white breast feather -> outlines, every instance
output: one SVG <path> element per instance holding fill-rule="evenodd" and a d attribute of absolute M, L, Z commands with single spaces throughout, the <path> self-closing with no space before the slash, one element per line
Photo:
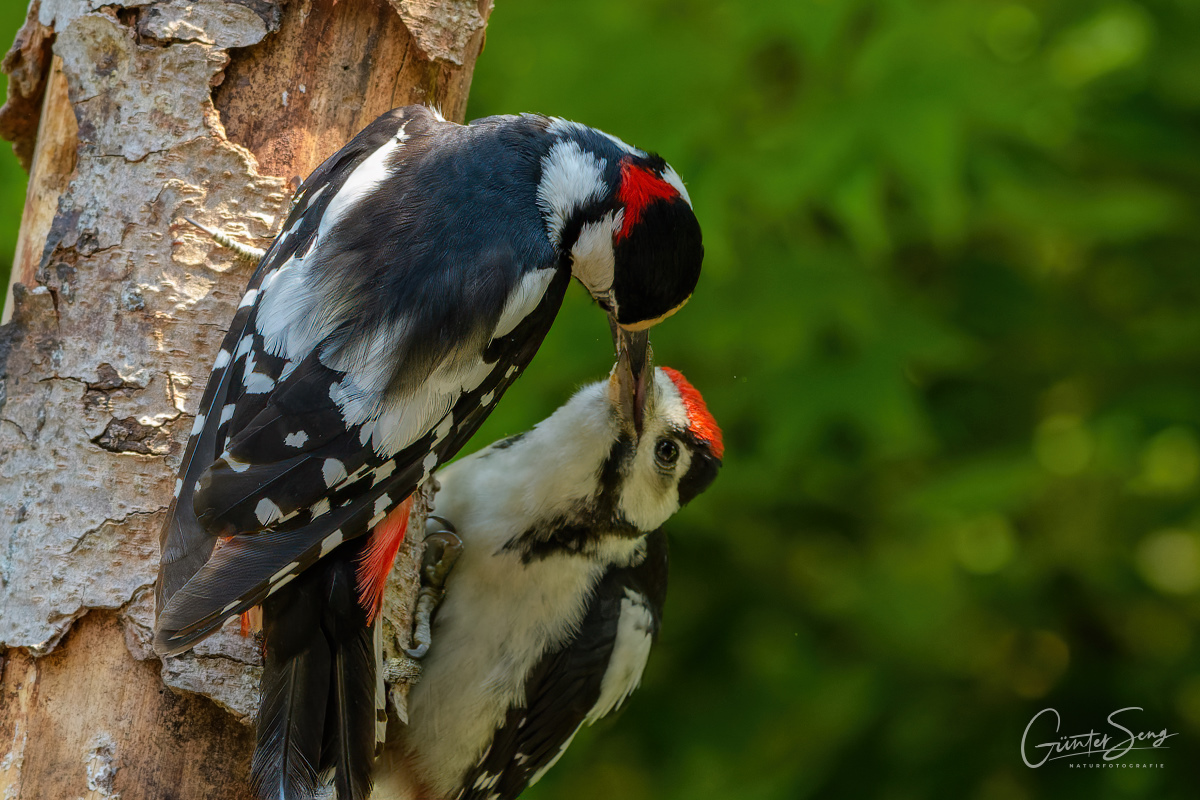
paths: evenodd
<path fill-rule="evenodd" d="M 425 677 L 414 688 L 409 700 L 411 727 L 405 737 L 420 744 L 415 758 L 435 793 L 447 794 L 466 770 L 475 765 L 511 706 L 524 703 L 523 680 L 547 649 L 560 646 L 578 627 L 586 611 L 584 600 L 606 567 L 605 563 L 560 554 L 522 564 L 519 552 L 502 550 L 505 544 L 535 519 L 550 519 L 579 500 L 580 491 L 590 491 L 612 440 L 604 383 L 584 390 L 510 449 L 488 450 L 457 462 L 441 474 L 435 512 L 454 521 L 465 549 L 450 576 L 445 600 L 438 612 L 432 648 L 424 664 Z M 520 457 L 523 448 L 538 447 L 539 459 Z"/>

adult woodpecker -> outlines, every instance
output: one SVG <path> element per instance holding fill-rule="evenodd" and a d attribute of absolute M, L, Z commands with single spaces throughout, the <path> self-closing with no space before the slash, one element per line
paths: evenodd
<path fill-rule="evenodd" d="M 329 699 L 320 712 L 259 721 L 259 747 L 253 770 L 263 797 L 307 797 L 331 769 L 341 800 L 360 799 L 369 792 L 376 691 L 371 637 L 387 574 L 403 535 L 404 505 L 417 487 L 460 449 L 537 351 L 574 275 L 608 315 L 629 370 L 630 404 L 643 389 L 647 330 L 686 303 L 698 279 L 702 254 L 700 230 L 681 180 L 662 159 L 583 125 L 535 115 L 492 117 L 462 127 L 422 107 L 405 107 L 380 116 L 304 182 L 282 231 L 259 263 L 214 364 L 184 456 L 162 539 L 155 645 L 159 653 L 179 654 L 217 629 L 225 619 L 264 602 L 267 671 L 284 671 L 281 692 Z M 304 670 L 302 654 L 322 652 L 326 667 Z M 264 745 L 283 740 L 283 751 Z"/>
<path fill-rule="evenodd" d="M 723 457 L 721 433 L 698 392 L 676 371 L 658 368 L 648 389 L 640 437 L 617 370 L 609 381 L 588 386 L 532 431 L 512 437 L 459 461 L 440 473 L 434 520 L 444 520 L 462 540 L 462 550 L 446 582 L 444 598 L 434 617 L 431 647 L 408 699 L 408 723 L 390 743 L 379 771 L 380 796 L 444 800 L 512 800 L 557 762 L 582 724 L 590 724 L 617 708 L 637 686 L 660 623 L 667 578 L 667 541 L 661 527 L 672 514 L 713 482 Z"/>

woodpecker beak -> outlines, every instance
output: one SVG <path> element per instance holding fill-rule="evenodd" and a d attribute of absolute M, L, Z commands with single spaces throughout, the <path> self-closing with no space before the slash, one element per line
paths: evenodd
<path fill-rule="evenodd" d="M 618 358 L 618 362 L 613 374 L 612 385 L 617 394 L 617 403 L 623 419 L 632 422 L 637 438 L 642 434 L 647 398 L 646 377 L 651 355 L 647 331 L 632 332 L 614 325 L 614 335 Z"/>

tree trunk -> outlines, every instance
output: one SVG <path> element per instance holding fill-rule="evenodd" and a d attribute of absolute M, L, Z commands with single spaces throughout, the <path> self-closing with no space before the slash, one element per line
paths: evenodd
<path fill-rule="evenodd" d="M 182 657 L 159 661 L 149 647 L 160 529 L 209 367 L 252 269 L 182 220 L 185 215 L 264 248 L 283 220 L 293 185 L 379 114 L 400 104 L 427 103 L 460 120 L 492 0 L 146 0 L 127 6 L 81 0 L 38 0 L 3 67 L 12 77 L 0 129 L 32 169 L 11 287 L 11 322 L 0 329 L 0 792 L 4 800 L 250 798 L 246 778 L 253 735 L 245 725 L 257 705 L 258 647 L 230 626 Z M 388 632 L 404 639 L 418 548 L 408 547 L 397 564 Z"/>

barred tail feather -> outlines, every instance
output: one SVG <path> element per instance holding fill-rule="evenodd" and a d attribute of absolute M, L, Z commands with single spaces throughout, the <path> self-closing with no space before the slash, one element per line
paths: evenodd
<path fill-rule="evenodd" d="M 376 694 L 377 656 L 374 644 L 374 627 L 379 625 L 377 620 L 371 628 L 364 626 L 352 640 L 339 642 L 334 658 L 330 701 L 326 719 L 325 744 L 321 766 L 323 771 L 332 768 L 338 800 L 365 800 L 370 796 L 373 785 L 372 773 L 376 754 L 376 731 L 377 713 Z"/>
<path fill-rule="evenodd" d="M 312 800 L 331 776 L 340 800 L 366 800 L 372 791 L 372 772 L 376 753 L 378 650 L 376 625 L 370 625 L 357 597 L 356 566 L 367 543 L 366 537 L 344 544 L 263 602 L 263 616 L 266 659 L 253 773 L 254 786 L 265 800 Z"/>
<path fill-rule="evenodd" d="M 328 640 L 314 619 L 322 600 L 313 592 L 305 592 L 293 587 L 287 587 L 264 604 L 265 662 L 257 727 L 257 740 L 251 770 L 252 782 L 259 796 L 267 800 L 311 800 L 320 788 L 319 768 L 332 660 Z"/>

